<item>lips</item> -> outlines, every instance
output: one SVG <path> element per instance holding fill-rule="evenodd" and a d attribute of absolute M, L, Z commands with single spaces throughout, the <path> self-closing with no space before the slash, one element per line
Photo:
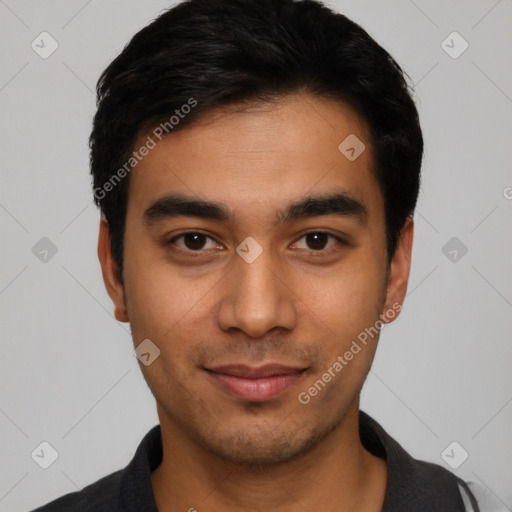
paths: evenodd
<path fill-rule="evenodd" d="M 212 381 L 231 396 L 246 401 L 262 402 L 271 400 L 281 395 L 301 378 L 307 369 L 301 368 L 295 368 L 281 365 L 271 364 L 256 368 L 244 365 L 229 365 L 212 368 L 205 368 L 207 374 Z"/>

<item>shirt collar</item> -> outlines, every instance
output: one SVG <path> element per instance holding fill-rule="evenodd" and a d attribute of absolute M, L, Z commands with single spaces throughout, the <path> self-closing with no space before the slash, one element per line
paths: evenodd
<path fill-rule="evenodd" d="M 371 453 L 386 460 L 388 473 L 387 488 L 382 512 L 430 512 L 434 510 L 441 512 L 445 510 L 452 512 L 465 510 L 455 476 L 440 466 L 413 459 L 374 419 L 360 409 L 359 414 L 359 431 L 362 444 Z M 151 472 L 157 468 L 162 460 L 163 449 L 160 425 L 156 425 L 145 435 L 129 465 L 123 470 L 120 484 L 123 503 L 128 511 L 158 512 L 151 485 Z"/>
<path fill-rule="evenodd" d="M 434 510 L 438 512 L 463 512 L 465 508 L 458 488 L 457 477 L 444 468 L 435 464 L 417 460 L 412 457 L 382 428 L 380 424 L 363 411 L 359 410 L 359 429 L 361 441 L 364 447 L 373 454 L 386 460 L 388 473 L 388 479 L 385 499 L 382 512 L 430 512 Z"/>

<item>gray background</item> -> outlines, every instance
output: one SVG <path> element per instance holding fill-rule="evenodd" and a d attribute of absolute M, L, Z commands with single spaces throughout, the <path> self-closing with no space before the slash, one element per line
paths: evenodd
<path fill-rule="evenodd" d="M 116 322 L 101 277 L 96 248 L 99 213 L 91 201 L 87 143 L 95 106 L 94 86 L 99 74 L 135 33 L 170 4 L 165 1 L 32 1 L 0 0 L 1 73 L 0 77 L 1 127 L 1 167 L 0 224 L 2 234 L 0 300 L 2 326 L 0 419 L 1 437 L 0 511 L 25 511 L 60 495 L 74 491 L 127 464 L 143 435 L 157 422 L 154 402 L 133 356 L 129 326 Z M 400 62 L 415 84 L 426 143 L 422 190 L 417 210 L 413 261 L 408 294 L 401 317 L 383 331 L 376 360 L 363 391 L 362 409 L 373 415 L 413 456 L 449 467 L 440 454 L 455 440 L 470 454 L 454 473 L 480 483 L 512 510 L 512 402 L 512 265 L 512 182 L 510 145 L 512 130 L 512 1 L 331 1 L 332 6 L 356 20 Z M 31 453 L 43 440 L 50 443 L 60 455 L 46 471 L 32 460 Z M 49 32 L 60 46 L 48 59 L 42 59 L 30 46 L 43 30 Z M 469 48 L 455 60 L 440 45 L 455 30 L 469 43 Z M 49 238 L 58 250 L 41 261 L 39 239 Z M 460 39 L 447 39 L 454 52 L 462 48 Z M 459 247 L 442 248 L 454 236 Z M 456 448 L 451 459 L 457 460 L 462 452 Z M 461 243 L 469 250 L 462 257 Z"/>

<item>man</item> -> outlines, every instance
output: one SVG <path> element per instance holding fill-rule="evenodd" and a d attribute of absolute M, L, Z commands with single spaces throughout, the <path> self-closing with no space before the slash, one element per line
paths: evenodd
<path fill-rule="evenodd" d="M 415 460 L 370 417 L 359 409 L 359 395 L 374 358 L 381 327 L 399 315 L 407 289 L 413 237 L 413 216 L 419 189 L 423 142 L 417 111 L 399 65 L 361 27 L 312 0 L 189 0 L 167 11 L 140 32 L 104 72 L 98 84 L 98 108 L 90 141 L 94 196 L 102 211 L 98 249 L 104 281 L 119 322 L 129 322 L 143 374 L 155 397 L 160 423 L 146 435 L 128 467 L 38 509 L 45 511 L 304 511 L 449 511 L 480 510 L 473 493 L 465 482 L 438 465 Z"/>

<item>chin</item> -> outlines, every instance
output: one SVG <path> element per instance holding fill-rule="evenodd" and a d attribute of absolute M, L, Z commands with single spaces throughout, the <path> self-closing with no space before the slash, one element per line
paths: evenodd
<path fill-rule="evenodd" d="M 312 429 L 297 426 L 278 431 L 279 425 L 256 430 L 253 428 L 247 430 L 230 433 L 225 431 L 219 432 L 206 432 L 200 433 L 201 443 L 205 448 L 218 457 L 228 462 L 254 469 L 273 467 L 291 462 L 300 458 L 310 452 L 331 432 L 335 429 L 337 425 L 317 425 Z"/>

